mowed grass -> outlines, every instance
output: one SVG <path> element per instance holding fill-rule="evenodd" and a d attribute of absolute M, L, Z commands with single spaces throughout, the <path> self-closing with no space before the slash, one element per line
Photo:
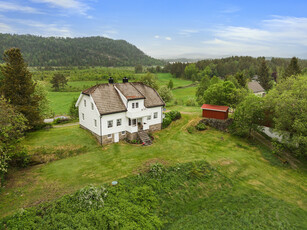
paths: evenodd
<path fill-rule="evenodd" d="M 160 86 L 164 85 L 168 85 L 169 81 L 172 80 L 173 82 L 173 86 L 174 88 L 182 86 L 186 86 L 194 83 L 192 81 L 179 78 L 175 78 L 169 73 L 157 73 L 156 75 L 158 79 L 159 83 Z"/>
<path fill-rule="evenodd" d="M 197 87 L 189 87 L 187 88 L 181 88 L 172 90 L 172 91 L 174 98 L 175 99 L 180 100 L 184 103 L 190 98 L 195 98 L 195 94 L 197 89 Z"/>
<path fill-rule="evenodd" d="M 55 115 L 68 115 L 69 113 L 69 109 L 71 105 L 74 98 L 78 98 L 80 94 L 80 92 L 48 92 L 47 97 L 50 102 L 50 106 Z"/>
<path fill-rule="evenodd" d="M 5 216 L 19 209 L 55 199 L 65 194 L 73 192 L 89 184 L 100 185 L 135 173 L 147 163 L 158 160 L 168 165 L 174 165 L 178 163 L 205 160 L 240 187 L 235 196 L 239 196 L 241 189 L 244 194 L 249 188 L 260 192 L 266 196 L 288 203 L 307 212 L 307 173 L 302 167 L 295 170 L 281 164 L 277 158 L 273 156 L 271 152 L 263 147 L 258 147 L 247 140 L 238 138 L 212 129 L 191 134 L 186 131 L 187 126 L 196 124 L 201 118 L 196 115 L 183 115 L 183 118 L 173 123 L 167 128 L 154 134 L 155 139 L 153 145 L 146 147 L 128 144 L 124 142 L 100 147 L 88 132 L 76 126 L 57 128 L 30 133 L 25 139 L 24 144 L 30 147 L 48 147 L 72 145 L 87 146 L 87 151 L 80 155 L 37 166 L 24 170 L 11 173 L 7 184 L 0 196 L 0 216 Z M 222 205 L 227 205 L 227 202 Z"/>

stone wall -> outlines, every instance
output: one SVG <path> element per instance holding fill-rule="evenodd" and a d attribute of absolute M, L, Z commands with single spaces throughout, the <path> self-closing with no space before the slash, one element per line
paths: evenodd
<path fill-rule="evenodd" d="M 222 131 L 226 131 L 227 133 L 228 129 L 229 125 L 230 125 L 233 123 L 233 119 L 231 118 L 226 119 L 226 120 L 215 119 L 209 118 L 211 119 L 204 119 L 200 121 L 200 123 L 204 123 L 204 124 L 217 129 Z"/>
<path fill-rule="evenodd" d="M 127 135 L 126 136 L 129 141 L 135 140 L 138 139 L 138 133 L 137 132 L 135 133 L 126 132 Z"/>
<path fill-rule="evenodd" d="M 83 129 L 87 130 L 93 135 L 94 135 L 98 142 L 101 144 L 101 136 L 98 135 L 90 130 L 84 126 L 80 124 L 80 127 Z"/>
<path fill-rule="evenodd" d="M 158 131 L 162 129 L 162 124 L 161 123 L 159 124 L 151 125 L 149 128 L 149 132 L 153 132 Z"/>

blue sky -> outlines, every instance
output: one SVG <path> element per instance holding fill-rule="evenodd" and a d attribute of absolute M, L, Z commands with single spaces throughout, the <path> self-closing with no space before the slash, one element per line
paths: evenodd
<path fill-rule="evenodd" d="M 123 39 L 135 45 L 149 55 L 158 58 L 173 58 L 177 57 L 198 58 L 211 58 L 235 55 L 268 56 L 289 57 L 296 56 L 307 59 L 307 1 L 303 0 L 283 1 L 284 0 L 232 1 L 221 0 L 217 1 L 195 0 L 186 1 L 178 0 L 157 0 L 153 1 L 145 0 L 115 0 L 111 1 L 97 0 L 18 0 L 4 1 L 0 0 L 0 33 L 32 34 L 46 36 L 82 37 L 87 36 L 103 36 L 115 39 Z"/>

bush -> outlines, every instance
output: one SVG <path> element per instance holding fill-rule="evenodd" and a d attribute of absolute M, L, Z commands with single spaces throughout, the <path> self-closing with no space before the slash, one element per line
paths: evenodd
<path fill-rule="evenodd" d="M 30 162 L 30 157 L 26 149 L 25 150 L 24 148 L 20 150 L 14 153 L 14 154 L 11 158 L 10 166 L 11 165 L 17 167 L 24 168 L 28 166 Z"/>
<path fill-rule="evenodd" d="M 162 125 L 162 127 L 163 129 L 167 127 L 171 124 L 172 120 L 167 114 L 163 120 Z"/>
<path fill-rule="evenodd" d="M 159 178 L 161 178 L 165 170 L 166 170 L 163 164 L 159 163 L 155 163 L 151 165 L 149 172 L 152 177 L 156 179 Z"/>
<path fill-rule="evenodd" d="M 75 199 L 77 200 L 76 205 L 77 205 L 82 209 L 84 209 L 88 210 L 93 208 L 97 209 L 103 207 L 104 205 L 104 200 L 107 196 L 107 191 L 104 187 L 100 186 L 101 187 L 95 187 L 91 185 L 86 187 L 85 187 L 78 191 L 74 196 Z"/>
<path fill-rule="evenodd" d="M 188 128 L 187 126 L 187 130 L 191 135 L 195 130 L 196 129 L 192 126 L 189 126 Z"/>
<path fill-rule="evenodd" d="M 172 122 L 173 121 L 181 118 L 181 113 L 178 111 L 171 111 L 166 114 L 171 118 Z"/>
<path fill-rule="evenodd" d="M 198 123 L 195 127 L 198 131 L 202 131 L 207 129 L 206 125 L 203 123 Z"/>
<path fill-rule="evenodd" d="M 196 99 L 191 97 L 187 99 L 189 100 L 186 101 L 186 106 L 196 106 L 197 104 L 196 100 L 194 100 Z"/>

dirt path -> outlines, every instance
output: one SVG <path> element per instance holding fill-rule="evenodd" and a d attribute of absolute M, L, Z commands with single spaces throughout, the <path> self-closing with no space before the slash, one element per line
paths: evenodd
<path fill-rule="evenodd" d="M 80 122 L 76 122 L 72 123 L 69 123 L 65 124 L 55 125 L 52 127 L 56 128 L 65 127 L 78 125 L 79 123 Z"/>

